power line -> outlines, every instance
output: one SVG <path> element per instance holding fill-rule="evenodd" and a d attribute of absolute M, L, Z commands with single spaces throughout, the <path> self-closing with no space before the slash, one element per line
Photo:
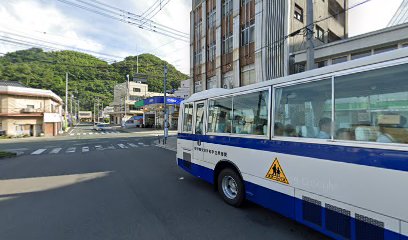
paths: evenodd
<path fill-rule="evenodd" d="M 143 17 L 146 17 L 147 19 L 143 24 L 142 22 L 142 26 L 147 20 L 150 20 L 160 12 L 170 1 L 171 0 L 164 0 L 162 3 L 162 0 L 160 0 L 159 5 L 155 8 L 148 14 Z M 164 1 L 164 5 L 163 3 Z"/>
<path fill-rule="evenodd" d="M 112 19 L 118 21 L 138 27 L 138 28 L 153 32 L 182 41 L 189 41 L 189 37 L 188 34 L 179 31 L 165 26 L 157 23 L 150 20 L 146 21 L 146 19 L 119 8 L 113 7 L 106 4 L 101 3 L 98 1 L 92 0 L 97 4 L 94 4 L 80 0 L 75 0 L 85 5 L 78 4 L 67 0 L 56 0 L 69 5 L 75 7 L 92 12 L 93 13 Z M 115 9 L 115 11 L 110 10 L 105 8 L 107 7 L 111 9 Z M 148 22 L 148 24 L 141 25 L 141 23 L 145 23 Z M 105 7 L 96 6 L 98 4 Z"/>
<path fill-rule="evenodd" d="M 17 37 L 24 38 L 32 40 L 37 41 L 44 43 L 53 45 L 60 46 L 64 48 L 76 50 L 82 52 L 94 54 L 102 56 L 112 57 L 110 58 L 115 59 L 121 59 L 125 58 L 121 56 L 116 56 L 111 54 L 103 53 L 85 49 L 83 49 L 62 44 L 48 41 L 23 35 L 5 31 L 1 31 L 0 29 L 0 33 L 12 35 Z"/>

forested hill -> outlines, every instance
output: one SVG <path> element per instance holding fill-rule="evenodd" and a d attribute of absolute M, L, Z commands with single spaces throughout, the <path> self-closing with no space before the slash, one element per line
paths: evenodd
<path fill-rule="evenodd" d="M 132 56 L 127 57 L 123 61 L 111 64 L 87 54 L 73 51 L 66 51 L 46 52 L 37 48 L 18 51 L 0 57 L 0 80 L 13 81 L 18 81 L 27 86 L 36 88 L 49 89 L 65 99 L 65 78 L 66 72 L 70 72 L 69 79 L 69 91 L 80 98 L 81 109 L 92 110 L 94 99 L 98 98 L 105 106 L 112 102 L 113 98 L 113 88 L 115 84 L 126 81 L 126 75 L 129 74 L 131 79 L 136 72 L 136 57 Z M 168 89 L 175 89 L 180 85 L 180 81 L 187 79 L 188 76 L 180 72 L 173 66 L 153 55 L 149 54 L 141 54 L 139 57 L 139 73 L 149 75 L 148 79 L 149 91 L 163 92 L 163 66 L 168 65 Z"/>

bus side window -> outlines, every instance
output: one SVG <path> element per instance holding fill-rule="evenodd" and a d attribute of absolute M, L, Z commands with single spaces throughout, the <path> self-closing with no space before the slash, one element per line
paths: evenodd
<path fill-rule="evenodd" d="M 191 104 L 185 104 L 184 107 L 183 125 L 183 132 L 190 132 L 192 131 L 193 113 L 193 105 Z"/>
<path fill-rule="evenodd" d="M 229 97 L 220 99 L 213 100 L 209 100 L 209 107 L 208 114 L 209 112 L 208 121 L 208 126 L 207 128 L 209 133 L 231 133 L 232 103 L 232 97 Z"/>
<path fill-rule="evenodd" d="M 327 139 L 331 139 L 331 129 L 332 123 L 331 116 L 332 112 L 331 99 L 332 92 L 331 87 L 331 79 L 327 79 L 285 87 L 277 88 L 275 92 L 275 96 L 276 104 L 275 109 L 274 136 L 301 137 Z"/>
<path fill-rule="evenodd" d="M 334 85 L 335 95 L 335 110 L 336 132 L 335 139 L 342 140 L 351 140 L 371 142 L 392 143 L 408 143 L 408 126 L 407 122 L 408 114 L 408 64 L 389 67 L 358 73 L 343 76 L 335 77 Z"/>
<path fill-rule="evenodd" d="M 261 91 L 242 95 L 234 96 L 233 100 L 234 112 L 233 110 L 234 117 L 233 115 L 232 133 L 238 134 L 267 135 L 268 123 L 268 111 L 269 91 Z"/>

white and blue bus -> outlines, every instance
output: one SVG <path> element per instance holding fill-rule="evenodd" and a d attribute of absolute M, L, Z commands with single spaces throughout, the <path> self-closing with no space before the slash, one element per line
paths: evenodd
<path fill-rule="evenodd" d="M 233 89 L 213 89 L 194 94 L 181 105 L 177 146 L 177 165 L 186 171 L 214 185 L 226 203 L 238 207 L 246 200 L 254 202 L 297 221 L 336 239 L 408 239 L 408 48 L 406 48 L 281 78 Z"/>

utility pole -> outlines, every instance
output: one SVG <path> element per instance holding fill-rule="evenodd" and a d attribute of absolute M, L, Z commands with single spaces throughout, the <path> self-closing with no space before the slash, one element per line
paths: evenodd
<path fill-rule="evenodd" d="M 167 83 L 167 75 L 168 69 L 166 64 L 164 67 L 164 138 L 163 143 L 166 144 L 168 135 L 168 119 L 167 102 L 167 96 L 166 91 L 167 91 L 166 87 Z"/>
<path fill-rule="evenodd" d="M 306 27 L 307 35 L 307 62 L 306 66 L 307 70 L 311 70 L 313 69 L 315 65 L 314 58 L 314 46 L 313 42 L 314 34 L 314 27 L 313 20 L 314 22 L 313 10 L 314 12 L 313 5 L 313 0 L 307 0 L 307 12 L 306 19 L 307 19 L 306 23 L 307 29 Z"/>
<path fill-rule="evenodd" d="M 77 105 L 78 103 L 77 108 L 77 118 L 79 124 L 79 114 L 80 108 L 79 101 L 79 97 L 78 95 Z"/>
<path fill-rule="evenodd" d="M 66 72 L 66 82 L 65 97 L 65 112 L 64 116 L 65 118 L 65 124 L 67 128 L 67 121 L 68 105 L 68 80 L 69 82 L 68 77 L 68 72 Z"/>

